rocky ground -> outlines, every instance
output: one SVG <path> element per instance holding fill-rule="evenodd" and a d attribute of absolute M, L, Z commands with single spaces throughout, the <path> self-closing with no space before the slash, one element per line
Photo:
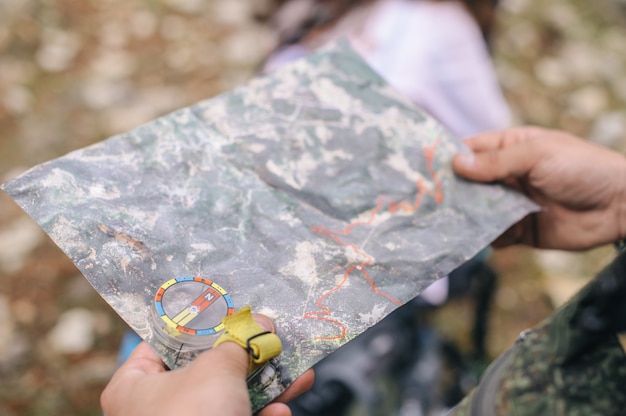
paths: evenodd
<path fill-rule="evenodd" d="M 0 181 L 7 180 L 29 167 L 134 127 L 167 112 L 229 89 L 251 77 L 273 39 L 260 20 L 272 9 L 271 0 L 1 0 L 0 5 Z M 0 194 L 0 415 L 99 415 L 98 397 L 102 388 L 116 367 L 117 345 L 125 327 L 54 244 L 4 194 Z M 591 2 L 583 0 L 503 0 L 494 50 L 495 65 L 518 122 L 563 128 L 621 151 L 626 151 L 626 50 L 623 2 L 616 0 Z M 553 307 L 563 301 L 611 256 L 610 248 L 575 254 L 512 248 L 496 253 L 493 260 L 501 276 L 490 338 L 490 351 L 494 355 L 511 343 L 520 331 L 546 316 Z M 451 331 L 462 334 L 466 331 L 461 323 Z"/>

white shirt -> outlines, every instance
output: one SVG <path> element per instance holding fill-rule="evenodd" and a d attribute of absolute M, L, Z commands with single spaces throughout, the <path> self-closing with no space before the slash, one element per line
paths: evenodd
<path fill-rule="evenodd" d="M 345 16 L 331 29 L 311 42 L 301 45 L 292 45 L 278 52 L 268 60 L 265 69 L 270 70 L 307 53 L 328 42 L 343 36 L 347 37 L 355 48 L 374 69 L 392 86 L 442 123 L 457 137 L 465 137 L 479 132 L 503 128 L 510 124 L 510 112 L 499 86 L 492 63 L 481 33 L 474 19 L 461 3 L 456 1 L 435 2 L 419 0 L 380 0 L 372 4 L 356 8 Z"/>

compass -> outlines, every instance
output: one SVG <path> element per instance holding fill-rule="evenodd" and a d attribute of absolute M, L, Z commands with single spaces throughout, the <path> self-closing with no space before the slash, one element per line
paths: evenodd
<path fill-rule="evenodd" d="M 153 316 L 157 335 L 164 343 L 172 348 L 179 349 L 186 345 L 191 348 L 208 348 L 212 346 L 219 332 L 223 329 L 222 318 L 234 313 L 234 305 L 229 294 L 220 285 L 213 281 L 202 277 L 194 276 L 185 276 L 168 280 L 160 286 L 156 293 L 154 300 Z"/>

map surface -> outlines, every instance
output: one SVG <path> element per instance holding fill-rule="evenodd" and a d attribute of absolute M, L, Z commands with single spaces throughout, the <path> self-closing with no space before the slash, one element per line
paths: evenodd
<path fill-rule="evenodd" d="M 283 344 L 283 353 L 249 383 L 255 409 L 263 406 L 310 366 L 377 322 L 482 249 L 517 220 L 536 208 L 529 200 L 498 185 L 469 183 L 454 176 L 450 166 L 451 156 L 463 150 L 460 141 L 387 85 L 346 43 L 341 42 L 232 91 L 175 112 L 131 131 L 35 167 L 2 187 L 48 233 L 116 312 L 174 368 L 190 362 L 200 351 L 172 347 L 155 335 L 154 298 L 162 284 L 180 276 L 199 276 L 215 282 L 228 293 L 235 310 L 251 304 L 253 311 L 273 317 Z"/>

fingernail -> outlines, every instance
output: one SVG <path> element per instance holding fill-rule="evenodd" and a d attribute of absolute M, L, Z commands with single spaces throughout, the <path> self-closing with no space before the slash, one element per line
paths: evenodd
<path fill-rule="evenodd" d="M 275 332 L 275 327 L 272 320 L 268 317 L 264 315 L 257 314 L 253 314 L 253 319 L 262 327 L 267 331 L 274 332 Z"/>
<path fill-rule="evenodd" d="M 457 154 L 456 159 L 455 161 L 457 165 L 461 165 L 463 167 L 467 169 L 471 169 L 472 168 L 474 164 L 475 158 L 473 153 L 459 153 L 461 154 Z"/>

